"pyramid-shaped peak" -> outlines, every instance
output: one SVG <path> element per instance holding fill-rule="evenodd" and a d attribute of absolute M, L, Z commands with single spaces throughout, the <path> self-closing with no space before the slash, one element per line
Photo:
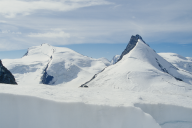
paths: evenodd
<path fill-rule="evenodd" d="M 146 44 L 145 42 L 140 35 L 136 34 L 138 35 L 134 36 L 132 35 L 130 40 L 126 48 L 122 53 L 118 61 L 120 61 L 123 57 L 125 55 L 129 53 L 136 45 L 139 39 L 143 41 L 142 42 Z"/>

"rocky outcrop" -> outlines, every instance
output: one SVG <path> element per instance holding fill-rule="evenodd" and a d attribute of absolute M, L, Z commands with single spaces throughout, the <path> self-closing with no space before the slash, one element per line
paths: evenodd
<path fill-rule="evenodd" d="M 4 67 L 0 59 L 0 83 L 11 84 L 17 84 L 14 77 L 10 71 L 6 68 Z"/>
<path fill-rule="evenodd" d="M 138 39 L 140 39 L 146 44 L 143 40 L 141 36 L 137 34 L 136 36 L 132 36 L 126 48 L 122 53 L 120 57 L 117 62 L 121 60 L 122 59 L 124 55 L 128 54 L 136 45 L 138 41 Z"/>

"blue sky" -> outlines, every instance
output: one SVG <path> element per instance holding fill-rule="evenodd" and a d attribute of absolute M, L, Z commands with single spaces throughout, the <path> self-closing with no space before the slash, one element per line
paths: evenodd
<path fill-rule="evenodd" d="M 184 56 L 188 56 L 192 57 L 192 7 L 191 9 L 192 1 L 190 0 L 160 0 L 162 1 L 154 0 L 106 0 L 0 0 L 0 59 L 10 58 L 12 59 L 21 57 L 26 52 L 27 48 L 44 43 L 48 43 L 54 46 L 64 46 L 72 49 L 84 55 L 96 58 L 105 57 L 110 60 L 114 55 L 119 54 L 124 50 L 132 35 L 138 34 L 142 36 L 146 43 L 147 43 L 158 52 L 174 52 Z"/>

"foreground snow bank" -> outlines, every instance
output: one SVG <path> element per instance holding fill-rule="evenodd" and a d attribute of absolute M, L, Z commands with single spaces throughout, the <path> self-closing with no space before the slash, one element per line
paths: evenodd
<path fill-rule="evenodd" d="M 137 103 L 135 106 L 140 108 L 145 112 L 149 114 L 160 124 L 162 128 L 192 128 L 192 110 L 191 108 L 187 108 L 179 106 L 172 105 L 158 104 L 142 104 Z"/>
<path fill-rule="evenodd" d="M 3 128 L 128 128 L 126 127 L 135 128 L 160 128 L 160 127 L 153 118 L 149 115 L 145 113 L 140 109 L 133 107 L 115 107 L 105 106 L 89 105 L 81 103 L 70 103 L 56 102 L 28 96 L 23 96 L 7 94 L 0 94 L 0 127 Z"/>

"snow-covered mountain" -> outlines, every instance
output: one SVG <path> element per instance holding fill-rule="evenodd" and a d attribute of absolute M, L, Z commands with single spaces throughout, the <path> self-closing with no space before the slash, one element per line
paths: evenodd
<path fill-rule="evenodd" d="M 22 84 L 33 85 L 41 83 L 45 84 L 54 85 L 62 84 L 69 85 L 78 86 L 80 85 L 91 78 L 94 74 L 99 72 L 104 68 L 106 67 L 105 63 L 98 59 L 94 59 L 86 56 L 84 56 L 70 49 L 62 47 L 54 47 L 47 44 L 43 44 L 40 46 L 36 46 L 29 48 L 27 53 L 20 59 L 6 59 L 2 60 L 4 65 L 13 73 L 15 77 L 18 84 Z"/>
<path fill-rule="evenodd" d="M 114 65 L 108 66 L 110 67 L 105 68 L 105 70 L 100 73 L 96 74 L 91 80 L 82 85 L 83 86 L 88 85 L 86 86 L 93 87 L 103 87 L 118 88 L 132 90 L 151 90 L 163 92 L 166 91 L 177 91 L 182 93 L 183 89 L 188 92 L 188 91 L 192 89 L 192 74 L 180 70 L 176 67 L 161 57 L 142 40 L 141 36 L 137 35 L 136 36 L 132 36 L 130 41 L 127 47 L 123 52 L 118 62 Z"/>
<path fill-rule="evenodd" d="M 188 72 L 191 72 L 192 75 L 192 59 L 189 57 L 184 57 L 175 53 L 157 53 L 169 62 L 179 69 L 184 71 L 184 70 Z"/>
<path fill-rule="evenodd" d="M 111 64 L 114 64 L 119 60 L 120 56 L 121 55 L 115 55 L 111 61 Z"/>

